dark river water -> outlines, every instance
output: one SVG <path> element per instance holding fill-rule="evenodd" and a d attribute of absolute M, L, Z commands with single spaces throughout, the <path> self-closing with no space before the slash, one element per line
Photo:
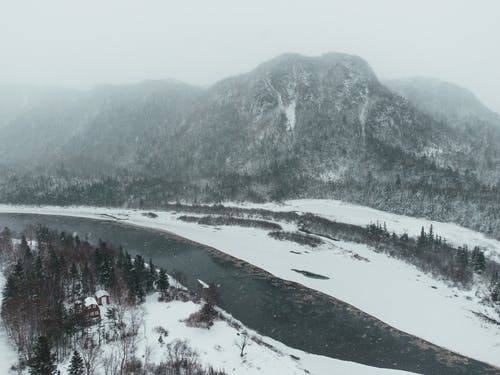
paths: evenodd
<path fill-rule="evenodd" d="M 456 374 L 500 374 L 499 369 L 445 350 L 393 328 L 348 304 L 295 283 L 281 280 L 249 264 L 202 245 L 165 233 L 108 221 L 65 217 L 25 214 L 0 214 L 0 226 L 20 231 L 28 224 L 43 224 L 60 231 L 74 232 L 94 243 L 101 239 L 115 245 L 120 245 L 131 254 L 138 253 L 171 271 L 175 269 L 185 274 L 187 287 L 196 290 L 198 286 L 197 279 L 220 285 L 221 307 L 248 326 L 264 335 L 269 336 L 288 345 L 308 352 L 362 363 L 373 366 L 400 369 L 420 373 L 441 375 Z"/>

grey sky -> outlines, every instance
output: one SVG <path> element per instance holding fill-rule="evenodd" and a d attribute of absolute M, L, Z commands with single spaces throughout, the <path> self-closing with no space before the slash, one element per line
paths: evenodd
<path fill-rule="evenodd" d="M 151 79 L 175 78 L 192 84 L 205 85 L 227 76 L 248 71 L 258 64 L 284 52 L 296 52 L 311 55 L 334 51 L 358 54 L 369 62 L 380 78 L 393 78 L 420 75 L 445 79 L 469 88 L 489 107 L 500 113 L 500 0 L 428 0 L 303 1 L 283 0 L 206 0 L 194 1 L 126 0 L 44 1 L 0 0 L 0 82 L 50 84 L 74 87 L 89 87 L 98 83 L 120 83 Z"/>

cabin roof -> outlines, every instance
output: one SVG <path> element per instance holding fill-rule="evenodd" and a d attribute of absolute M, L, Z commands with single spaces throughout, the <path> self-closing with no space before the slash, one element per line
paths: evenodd
<path fill-rule="evenodd" d="M 108 296 L 110 295 L 107 291 L 103 290 L 98 290 L 95 294 L 96 297 L 99 298 L 103 297 L 104 296 Z"/>
<path fill-rule="evenodd" d="M 93 305 L 97 305 L 97 302 L 95 298 L 93 297 L 86 297 L 84 301 L 84 303 L 85 307 L 89 307 Z"/>

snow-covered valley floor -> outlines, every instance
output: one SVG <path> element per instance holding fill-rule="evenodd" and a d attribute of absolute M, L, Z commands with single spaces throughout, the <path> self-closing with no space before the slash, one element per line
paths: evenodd
<path fill-rule="evenodd" d="M 494 309 L 480 303 L 480 297 L 473 292 L 461 290 L 421 273 L 414 267 L 376 252 L 363 245 L 341 241 L 329 242 L 315 249 L 289 242 L 276 240 L 268 236 L 265 230 L 230 226 L 212 227 L 179 221 L 180 213 L 154 211 L 158 216 L 154 218 L 143 216 L 144 211 L 85 207 L 46 207 L 0 206 L 0 212 L 9 212 L 60 215 L 126 221 L 131 224 L 169 231 L 184 237 L 213 247 L 257 266 L 283 279 L 294 281 L 347 302 L 397 328 L 467 356 L 500 366 L 500 327 L 479 319 L 474 312 L 478 312 L 494 318 L 499 315 Z M 267 205 L 257 206 L 270 209 L 306 211 L 344 222 L 364 225 L 370 222 L 386 222 L 389 230 L 399 232 L 407 231 L 411 235 L 416 235 L 422 225 L 428 226 L 431 221 L 405 217 L 331 201 L 307 201 L 287 202 L 283 205 Z M 478 233 L 453 224 L 433 223 L 437 233 L 460 243 L 485 246 L 493 256 L 500 253 L 500 241 L 491 240 Z M 328 280 L 313 279 L 293 271 L 292 269 L 304 270 L 329 277 Z M 291 224 L 282 224 L 285 230 L 293 229 Z"/>
<path fill-rule="evenodd" d="M 464 227 L 453 223 L 440 222 L 427 219 L 395 214 L 359 205 L 352 204 L 337 200 L 315 199 L 287 200 L 281 203 L 266 203 L 262 204 L 246 203 L 224 202 L 224 205 L 229 207 L 260 208 L 275 211 L 295 211 L 301 213 L 309 212 L 331 220 L 349 224 L 365 226 L 371 223 L 386 223 L 388 228 L 400 235 L 406 232 L 410 236 L 417 236 L 422 226 L 428 229 L 432 223 L 435 232 L 446 238 L 451 243 L 457 246 L 467 245 L 472 249 L 475 245 L 484 248 L 488 256 L 495 260 L 500 262 L 500 241 L 487 237 L 482 233 Z"/>

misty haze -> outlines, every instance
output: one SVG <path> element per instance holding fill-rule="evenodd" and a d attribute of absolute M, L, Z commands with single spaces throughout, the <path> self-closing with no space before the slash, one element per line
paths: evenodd
<path fill-rule="evenodd" d="M 2 291 L 0 337 L 0 374 L 110 375 L 115 374 L 215 375 L 238 374 L 469 375 L 500 374 L 500 49 L 500 3 L 493 1 L 255 1 L 188 1 L 181 4 L 163 1 L 8 1 L 0 3 L 0 287 Z"/>

